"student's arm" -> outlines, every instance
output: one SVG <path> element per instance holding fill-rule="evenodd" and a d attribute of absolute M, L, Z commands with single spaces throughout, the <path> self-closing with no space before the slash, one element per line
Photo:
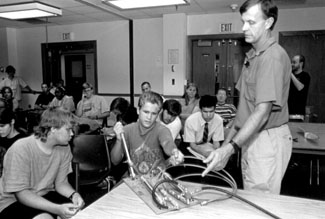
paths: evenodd
<path fill-rule="evenodd" d="M 122 142 L 121 133 L 123 133 L 123 126 L 121 122 L 117 122 L 114 127 L 114 131 L 116 135 L 116 140 L 114 145 L 111 151 L 111 162 L 115 165 L 119 164 L 124 156 L 124 152 Z"/>
<path fill-rule="evenodd" d="M 165 127 L 163 127 L 159 132 L 158 134 L 159 142 L 165 153 L 166 154 L 170 157 L 169 160 L 169 161 L 172 165 L 176 165 L 183 162 L 184 160 L 184 156 L 181 151 L 177 148 L 173 139 L 171 133 L 169 129 Z"/>
<path fill-rule="evenodd" d="M 210 153 L 216 149 L 214 144 L 208 143 L 198 144 L 191 142 L 190 141 L 190 146 L 192 149 L 206 157 L 208 157 Z"/>
<path fill-rule="evenodd" d="M 77 105 L 76 114 L 75 112 L 76 116 L 81 117 L 82 116 L 83 108 L 83 102 L 84 100 L 83 99 L 79 101 Z"/>
<path fill-rule="evenodd" d="M 62 182 L 58 183 L 55 184 L 56 191 L 60 194 L 65 197 L 71 198 L 71 200 L 79 209 L 83 207 L 84 203 L 84 201 L 79 193 L 78 193 L 74 190 L 70 184 L 67 179 L 67 177 L 65 177 L 65 178 Z M 71 196 L 72 194 L 72 198 Z"/>
<path fill-rule="evenodd" d="M 295 87 L 296 87 L 298 91 L 301 91 L 304 87 L 305 85 L 298 80 L 292 72 L 291 74 L 291 79 Z"/>
<path fill-rule="evenodd" d="M 99 119 L 103 119 L 110 116 L 110 111 L 106 111 L 108 112 L 98 113 L 94 115 L 88 116 L 89 119 L 97 119 L 95 120 Z"/>
<path fill-rule="evenodd" d="M 27 85 L 28 86 L 24 87 L 24 89 L 31 93 L 35 94 L 37 93 L 33 90 Z"/>

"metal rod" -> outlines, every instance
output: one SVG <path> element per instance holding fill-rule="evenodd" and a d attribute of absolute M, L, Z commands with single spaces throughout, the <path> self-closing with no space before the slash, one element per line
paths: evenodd
<path fill-rule="evenodd" d="M 121 137 L 122 139 L 123 145 L 127 159 L 127 162 L 129 166 L 131 177 L 133 180 L 135 177 L 135 173 L 133 167 L 133 163 L 130 156 L 127 146 L 125 139 L 124 133 L 121 133 Z"/>

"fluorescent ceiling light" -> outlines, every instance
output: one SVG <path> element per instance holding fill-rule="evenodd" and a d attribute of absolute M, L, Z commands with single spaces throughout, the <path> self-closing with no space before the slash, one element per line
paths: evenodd
<path fill-rule="evenodd" d="M 25 2 L 23 3 L 4 5 L 0 6 L 0 17 L 17 20 L 20 19 L 37 18 L 42 17 L 46 17 L 62 15 L 62 10 L 58 8 L 39 2 Z"/>
<path fill-rule="evenodd" d="M 189 0 L 102 0 L 103 3 L 106 3 L 114 6 L 119 8 L 120 9 L 130 9 L 139 8 L 156 7 L 167 6 L 176 5 L 189 4 Z"/>

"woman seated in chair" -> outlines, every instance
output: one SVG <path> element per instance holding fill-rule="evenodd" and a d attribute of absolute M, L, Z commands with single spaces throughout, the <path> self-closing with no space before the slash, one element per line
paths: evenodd
<path fill-rule="evenodd" d="M 17 110 L 19 105 L 17 100 L 13 98 L 13 92 L 11 88 L 7 86 L 6 86 L 1 89 L 2 99 L 1 97 L 2 102 L 4 102 L 6 108 L 8 108 L 14 111 L 16 111 Z"/>
<path fill-rule="evenodd" d="M 0 176 L 2 175 L 3 163 L 3 158 L 5 153 L 12 144 L 17 140 L 26 136 L 26 134 L 17 130 L 15 126 L 15 118 L 14 113 L 11 109 L 5 108 L 1 108 L 0 111 Z"/>

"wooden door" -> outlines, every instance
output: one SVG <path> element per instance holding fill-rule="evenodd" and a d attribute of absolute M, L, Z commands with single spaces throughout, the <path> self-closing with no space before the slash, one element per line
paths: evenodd
<path fill-rule="evenodd" d="M 325 122 L 325 111 L 324 107 L 325 101 L 325 59 L 325 31 L 296 31 L 292 32 L 281 32 L 279 36 L 279 42 L 284 48 L 287 52 L 290 58 L 297 54 L 301 54 L 305 56 L 305 66 L 304 70 L 310 74 L 311 78 L 308 95 L 307 102 L 307 106 L 312 109 L 312 114 L 314 114 L 314 121 L 321 122 Z"/>
<path fill-rule="evenodd" d="M 192 74 L 193 82 L 197 84 L 199 88 L 199 94 L 202 95 L 208 94 L 214 96 L 219 88 L 226 88 L 229 96 L 227 101 L 236 105 L 237 105 L 238 99 L 238 93 L 235 89 L 235 85 L 240 75 L 246 52 L 248 51 L 251 46 L 244 41 L 244 38 L 233 38 L 221 39 L 205 40 L 203 43 L 199 40 L 192 40 L 192 67 L 193 71 Z"/>

